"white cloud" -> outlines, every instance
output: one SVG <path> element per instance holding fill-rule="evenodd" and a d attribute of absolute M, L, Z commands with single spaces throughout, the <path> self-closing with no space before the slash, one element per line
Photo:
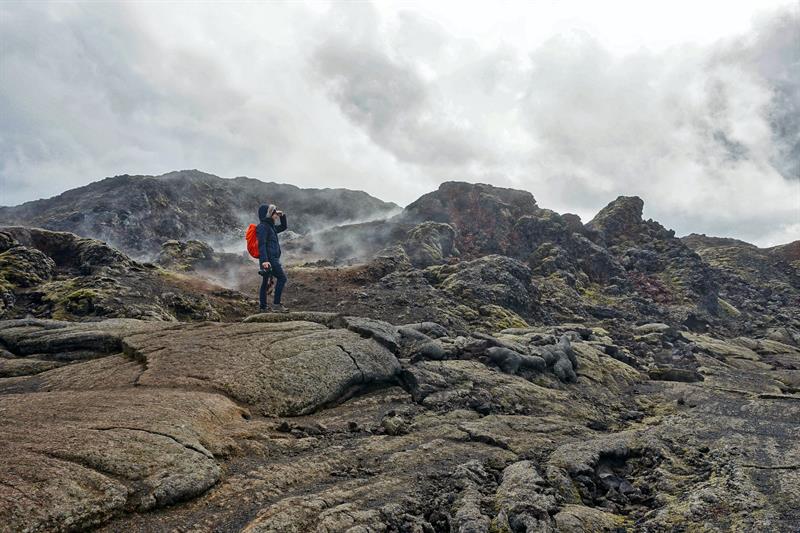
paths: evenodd
<path fill-rule="evenodd" d="M 568 2 L 507 3 L 501 11 L 486 4 L 447 4 L 403 1 L 362 4 L 133 4 L 3 3 L 0 15 L 0 205 L 51 195 L 111 174 L 156 173 L 191 167 L 225 176 L 247 175 L 305 186 L 357 188 L 404 205 L 446 180 L 482 181 L 529 189 L 543 206 L 588 217 L 621 193 L 643 196 L 646 214 L 679 231 L 733 236 L 765 246 L 795 238 L 800 218 L 800 50 L 800 15 L 797 8 L 760 3 L 678 2 L 663 8 L 644 8 L 641 2 L 584 3 Z"/>

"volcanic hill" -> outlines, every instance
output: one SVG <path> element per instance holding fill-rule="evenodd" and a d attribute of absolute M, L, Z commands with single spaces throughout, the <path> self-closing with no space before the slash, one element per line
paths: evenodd
<path fill-rule="evenodd" d="M 289 281 L 284 300 L 293 312 L 256 314 L 257 273 L 253 261 L 237 253 L 222 253 L 185 230 L 197 223 L 155 209 L 126 227 L 105 198 L 96 212 L 88 200 L 72 211 L 95 222 L 85 235 L 14 225 L 0 228 L 0 523 L 0 531 L 55 531 L 440 532 L 799 531 L 800 515 L 800 242 L 767 249 L 730 239 L 693 235 L 681 238 L 654 220 L 644 220 L 641 198 L 615 198 L 590 221 L 540 207 L 530 192 L 450 181 L 395 214 L 390 205 L 376 203 L 346 216 L 356 220 L 383 209 L 385 217 L 317 230 L 309 221 L 284 247 Z M 109 234 L 121 236 L 135 226 L 143 238 L 128 243 L 127 251 L 153 250 L 153 262 L 142 262 L 94 238 L 107 222 Z M 152 203 L 150 189 L 171 181 L 163 178 L 115 178 Z M 287 208 L 316 205 L 298 188 L 296 197 L 277 200 Z M 27 209 L 63 221 L 43 202 Z M 313 211 L 335 226 L 333 213 Z M 237 226 L 233 213 L 221 227 Z"/>

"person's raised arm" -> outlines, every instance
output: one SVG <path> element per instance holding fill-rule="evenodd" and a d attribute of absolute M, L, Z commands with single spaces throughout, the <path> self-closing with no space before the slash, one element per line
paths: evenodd
<path fill-rule="evenodd" d="M 286 214 L 282 212 L 280 214 L 280 224 L 276 229 L 276 233 L 284 232 L 287 228 L 287 221 Z"/>

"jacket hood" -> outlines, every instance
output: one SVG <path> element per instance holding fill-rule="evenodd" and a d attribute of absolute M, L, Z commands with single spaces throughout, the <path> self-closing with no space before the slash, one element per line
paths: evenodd
<path fill-rule="evenodd" d="M 260 221 L 264 221 L 267 217 L 268 210 L 269 206 L 266 204 L 264 204 L 259 207 L 258 212 L 258 217 Z"/>

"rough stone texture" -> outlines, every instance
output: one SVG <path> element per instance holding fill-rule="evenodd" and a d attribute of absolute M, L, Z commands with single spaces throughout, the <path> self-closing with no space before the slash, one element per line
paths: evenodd
<path fill-rule="evenodd" d="M 620 529 L 624 530 L 627 523 L 622 517 L 598 509 L 586 507 L 581 505 L 566 505 L 554 516 L 556 530 L 565 533 L 617 533 Z"/>
<path fill-rule="evenodd" d="M 529 268 L 521 262 L 504 256 L 491 255 L 476 260 L 459 264 L 458 267 L 445 268 L 431 272 L 440 282 L 440 286 L 443 291 L 460 301 L 474 302 L 478 305 L 495 304 L 516 311 L 530 311 L 536 296 L 535 289 L 531 284 L 531 274 Z"/>
<path fill-rule="evenodd" d="M 266 412 L 296 415 L 345 398 L 359 387 L 391 378 L 400 368 L 392 353 L 376 343 L 344 329 L 331 330 L 315 323 L 173 325 L 121 320 L 81 324 L 34 320 L 0 322 L 1 341 L 14 351 L 51 354 L 65 350 L 94 352 L 100 358 L 47 371 L 39 366 L 47 362 L 26 357 L 3 359 L 3 363 L 32 365 L 26 378 L 0 379 L 0 450 L 9 460 L 0 471 L 0 515 L 11 530 L 26 529 L 62 530 L 98 525 L 123 510 L 142 510 L 172 504 L 206 491 L 220 479 L 219 457 L 228 456 L 235 444 L 226 431 L 237 431 L 250 415 L 227 397 Z M 48 499 L 58 499 L 58 506 L 46 505 Z M 123 349 L 128 355 L 110 355 Z"/>
<path fill-rule="evenodd" d="M 346 316 L 341 319 L 348 329 L 365 337 L 373 339 L 393 352 L 397 352 L 400 342 L 400 335 L 398 328 L 388 323 L 372 319 L 360 317 Z"/>
<path fill-rule="evenodd" d="M 286 313 L 260 313 L 243 318 L 243 322 L 248 323 L 272 323 L 292 321 L 298 321 L 313 322 L 331 327 L 341 322 L 341 314 L 337 313 L 314 311 L 293 311 Z"/>
<path fill-rule="evenodd" d="M 10 321 L 3 321 L 0 327 L 0 341 L 14 353 L 20 356 L 39 354 L 68 359 L 70 354 L 92 353 L 107 354 L 119 352 L 122 346 L 121 341 L 125 335 L 145 331 L 155 331 L 169 326 L 165 324 L 151 323 L 130 319 L 114 319 L 98 322 L 72 323 L 52 320 L 30 319 L 22 319 Z"/>
<path fill-rule="evenodd" d="M 0 359 L 0 378 L 11 377 L 35 374 L 61 366 L 62 363 L 55 361 L 49 361 L 32 358 L 20 358 L 16 359 Z"/>
<path fill-rule="evenodd" d="M 344 396 L 352 389 L 378 381 L 391 380 L 399 370 L 399 364 L 392 353 L 372 339 L 365 339 L 355 333 L 340 329 L 331 330 L 319 324 L 307 322 L 285 322 L 279 323 L 219 324 L 212 323 L 192 325 L 187 324 L 156 332 L 130 335 L 124 338 L 124 351 L 147 367 L 136 382 L 143 386 L 204 388 L 223 392 L 235 400 L 255 407 L 265 415 L 296 415 L 313 411 Z"/>
<path fill-rule="evenodd" d="M 40 251 L 22 246 L 16 246 L 0 254 L 0 275 L 3 282 L 25 288 L 35 286 L 51 279 L 55 271 L 55 262 Z"/>
<path fill-rule="evenodd" d="M 628 197 L 620 196 L 610 203 L 597 214 L 587 225 L 589 229 L 599 232 L 607 242 L 617 240 L 637 233 L 641 225 L 644 202 L 637 196 Z"/>
<path fill-rule="evenodd" d="M 632 323 L 663 323 L 677 330 L 684 326 L 699 333 L 715 330 L 727 335 L 761 336 L 767 327 L 800 326 L 792 315 L 800 315 L 798 289 L 800 278 L 785 254 L 743 245 L 728 257 L 719 256 L 721 247 L 693 248 L 657 222 L 642 219 L 641 199 L 622 197 L 609 204 L 593 221 L 582 227 L 576 219 L 537 207 L 530 194 L 477 184 L 449 183 L 409 206 L 401 217 L 383 222 L 401 232 L 424 219 L 453 226 L 462 261 L 425 268 L 423 281 L 401 246 L 389 246 L 369 266 L 293 271 L 298 302 L 304 309 L 331 310 L 332 305 L 354 314 L 400 323 L 430 319 L 451 328 L 491 330 L 502 324 L 617 319 Z M 442 283 L 454 271 L 467 270 L 470 260 L 485 258 L 489 254 L 501 254 L 524 263 L 530 270 L 530 285 L 537 289 L 529 296 L 536 305 L 518 307 L 521 301 L 498 302 L 497 295 L 480 289 L 492 284 L 490 267 L 484 275 L 470 277 L 470 287 L 476 287 L 478 299 L 462 300 Z M 396 235 L 382 240 L 384 246 L 405 241 Z M 498 275 L 505 283 L 504 265 L 497 264 Z M 357 275 L 360 283 L 350 284 Z"/>
<path fill-rule="evenodd" d="M 507 329 L 495 336 L 453 337 L 432 324 L 404 328 L 433 341 L 425 332 L 437 334 L 444 360 L 409 359 L 400 364 L 382 344 L 349 330 L 339 315 L 319 315 L 320 323 L 291 320 L 229 324 L 158 324 L 119 320 L 84 325 L 32 320 L 0 323 L 0 338 L 39 350 L 62 344 L 74 352 L 83 341 L 99 356 L 29 376 L 0 378 L 0 449 L 10 460 L 0 471 L 0 514 L 14 531 L 26 527 L 52 530 L 98 526 L 104 531 L 200 530 L 239 531 L 407 531 L 468 530 L 612 531 L 621 528 L 661 531 L 691 527 L 792 531 L 799 521 L 793 501 L 799 496 L 796 421 L 800 404 L 786 384 L 800 362 L 798 349 L 769 339 L 722 340 L 700 335 L 693 363 L 706 380 L 692 383 L 657 381 L 606 353 L 619 340 L 606 329 L 572 324 Z M 555 360 L 574 363 L 575 381 L 561 382 L 549 368 L 507 373 L 487 354 L 508 350 L 525 357 L 548 346 L 565 354 Z M 116 353 L 97 339 L 117 338 L 125 353 Z M 416 338 L 400 333 L 399 350 Z M 381 387 L 353 397 L 354 388 Z M 735 366 L 744 360 L 750 365 L 745 371 Z M 156 514 L 141 511 L 166 506 Z"/>
<path fill-rule="evenodd" d="M 455 245 L 456 233 L 453 227 L 448 224 L 432 222 L 425 222 L 413 228 L 408 234 L 403 246 L 412 264 L 419 268 L 423 268 L 444 262 L 448 258 L 460 255 Z"/>
<path fill-rule="evenodd" d="M 618 198 L 590 224 L 537 207 L 529 194 L 479 185 L 450 184 L 416 204 L 405 219 L 367 223 L 359 228 L 381 252 L 364 264 L 337 266 L 337 260 L 290 269 L 289 306 L 301 312 L 251 315 L 245 323 L 106 321 L 74 323 L 36 319 L 0 322 L 0 413 L 0 453 L 10 460 L 0 465 L 0 530 L 211 531 L 437 532 L 442 531 L 798 531 L 800 472 L 800 359 L 795 246 L 765 250 L 741 243 L 696 237 L 683 241 L 654 221 L 643 221 L 638 199 Z M 54 252 L 52 236 L 32 231 L 30 237 L 0 233 L 0 249 L 27 246 L 53 258 L 56 278 L 30 289 L 11 287 L 12 305 L 31 310 L 35 293 L 54 284 L 115 283 L 138 269 L 155 270 L 137 262 L 112 271 L 114 253 L 103 244 L 87 243 L 96 264 L 66 266 L 70 256 Z M 409 228 L 427 218 L 452 225 L 463 257 L 418 269 L 403 246 Z M 197 293 L 165 290 L 177 309 Z M 359 246 L 332 228 L 344 250 Z M 74 309 L 89 309 L 80 293 Z M 249 270 L 241 283 L 255 285 Z"/>
<path fill-rule="evenodd" d="M 502 253 L 507 249 L 513 226 L 519 217 L 535 212 L 538 208 L 535 199 L 529 192 L 496 187 L 485 184 L 471 184 L 460 182 L 445 182 L 440 185 L 438 190 L 425 195 L 406 207 L 401 216 L 404 220 L 419 222 L 424 220 L 451 224 L 457 231 L 456 247 L 470 258 L 488 254 Z"/>
<path fill-rule="evenodd" d="M 234 443 L 221 432 L 217 421 L 233 424 L 241 420 L 241 409 L 223 396 L 164 390 L 128 389 L 124 394 L 114 391 L 79 391 L 0 395 L 1 428 L 0 451 L 4 458 L 0 471 L 0 516 L 6 530 L 62 530 L 82 528 L 103 522 L 122 509 L 144 510 L 173 503 L 199 495 L 219 480 L 221 471 L 212 453 L 223 453 Z"/>
<path fill-rule="evenodd" d="M 559 507 L 556 502 L 555 491 L 549 487 L 537 470 L 535 464 L 530 461 L 521 461 L 508 466 L 503 472 L 502 481 L 497 489 L 495 496 L 496 506 L 500 511 L 494 527 L 514 531 L 547 531 L 551 522 L 551 516 Z"/>
<path fill-rule="evenodd" d="M 2 233 L 17 244 L 0 254 L 0 318 L 19 318 L 27 316 L 73 320 L 103 317 L 119 317 L 166 321 L 177 320 L 218 320 L 245 316 L 257 305 L 237 292 L 221 288 L 219 278 L 215 282 L 166 271 L 149 264 L 135 261 L 105 243 L 68 233 L 23 227 L 6 227 Z"/>

